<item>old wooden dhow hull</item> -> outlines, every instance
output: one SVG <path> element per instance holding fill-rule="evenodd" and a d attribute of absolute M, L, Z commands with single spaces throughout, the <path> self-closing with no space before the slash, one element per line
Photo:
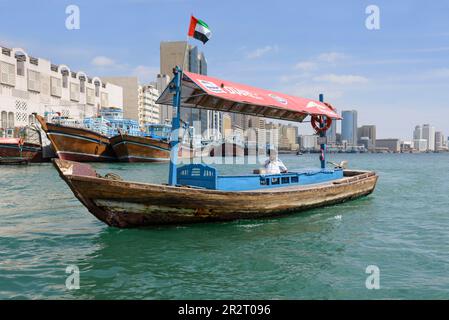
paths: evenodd
<path fill-rule="evenodd" d="M 211 144 L 204 147 L 201 152 L 202 156 L 207 157 L 243 157 L 245 154 L 245 147 L 236 143 L 222 143 L 218 145 Z"/>
<path fill-rule="evenodd" d="M 42 154 L 42 147 L 37 144 L 26 142 L 23 145 L 7 143 L 0 142 L 0 158 L 3 163 L 7 163 L 24 162 L 35 163 L 44 162 Z"/>
<path fill-rule="evenodd" d="M 79 163 L 55 159 L 54 163 L 61 176 L 69 186 L 75 195 L 95 217 L 110 226 L 126 228 L 165 224 L 175 224 L 260 218 L 302 211 L 307 209 L 329 205 L 368 195 L 374 191 L 378 177 L 374 172 L 345 170 L 344 178 L 325 183 L 306 186 L 287 187 L 268 190 L 232 192 L 163 185 L 129 182 L 101 177 L 88 165 Z"/>
<path fill-rule="evenodd" d="M 93 131 L 87 129 L 72 127 L 49 123 L 41 116 L 36 115 L 36 119 L 40 122 L 42 128 L 51 142 L 54 149 L 57 155 L 60 159 L 73 161 L 86 162 L 105 162 L 116 161 L 116 157 L 112 148 L 108 137 Z"/>
<path fill-rule="evenodd" d="M 170 147 L 169 142 L 163 140 L 146 137 L 133 136 L 124 134 L 112 137 L 110 141 L 118 160 L 124 162 L 168 162 L 170 159 Z M 193 157 L 193 151 L 184 146 L 180 146 L 179 151 L 179 157 L 184 158 L 189 158 Z"/>
<path fill-rule="evenodd" d="M 168 142 L 147 137 L 142 137 L 126 135 L 118 135 L 111 138 L 110 141 L 118 160 L 124 162 L 164 162 L 169 161 L 170 153 L 170 147 Z"/>

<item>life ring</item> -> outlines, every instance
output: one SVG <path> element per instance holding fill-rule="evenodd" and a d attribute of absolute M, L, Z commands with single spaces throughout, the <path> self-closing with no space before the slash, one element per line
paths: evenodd
<path fill-rule="evenodd" d="M 318 133 L 326 132 L 331 126 L 332 124 L 332 118 L 325 116 L 318 116 L 314 115 L 316 116 L 312 116 L 311 123 L 314 130 Z M 324 124 L 322 127 L 322 123 L 324 122 Z"/>

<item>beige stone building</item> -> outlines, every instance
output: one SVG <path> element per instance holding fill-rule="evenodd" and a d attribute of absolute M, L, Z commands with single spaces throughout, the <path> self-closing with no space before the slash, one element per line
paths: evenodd
<path fill-rule="evenodd" d="M 299 149 L 299 144 L 297 143 L 298 131 L 298 127 L 297 127 L 290 124 L 288 125 L 281 125 L 280 127 L 279 142 L 279 149 L 286 150 L 294 151 Z"/>
<path fill-rule="evenodd" d="M 45 59 L 31 56 L 24 49 L 0 47 L 0 135 L 3 135 L 17 127 L 22 127 L 34 122 L 33 112 L 42 115 L 46 113 L 57 113 L 78 120 L 98 114 L 99 109 L 105 107 L 123 108 L 123 91 L 121 87 L 113 84 L 97 77 L 88 76 L 85 72 L 71 70 L 67 65 L 56 65 Z"/>
<path fill-rule="evenodd" d="M 139 104 L 138 106 L 139 124 L 142 128 L 147 124 L 156 124 L 160 123 L 160 106 L 156 102 L 159 96 L 159 91 L 153 83 L 149 85 L 139 86 Z"/>
<path fill-rule="evenodd" d="M 160 116 L 161 106 L 155 103 L 160 93 L 157 87 L 157 84 L 140 85 L 137 77 L 104 77 L 108 82 L 113 83 L 123 88 L 123 118 L 135 120 L 139 122 L 140 127 L 144 128 L 146 124 L 154 124 L 161 122 Z"/>
<path fill-rule="evenodd" d="M 376 148 L 379 149 L 383 149 L 396 153 L 400 152 L 400 146 L 401 144 L 399 139 L 377 139 L 376 142 Z"/>
<path fill-rule="evenodd" d="M 123 88 L 123 114 L 124 118 L 131 119 L 138 121 L 139 119 L 139 112 L 138 108 L 139 102 L 139 95 L 138 97 L 139 89 L 139 83 L 137 77 L 102 77 L 106 81 L 112 83 Z"/>

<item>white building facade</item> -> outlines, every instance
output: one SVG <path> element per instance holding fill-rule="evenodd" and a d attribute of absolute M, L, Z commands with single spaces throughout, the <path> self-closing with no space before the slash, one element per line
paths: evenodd
<path fill-rule="evenodd" d="M 90 78 L 83 72 L 74 72 L 64 65 L 55 65 L 44 59 L 31 57 L 22 49 L 1 47 L 0 60 L 0 127 L 2 132 L 8 129 L 26 126 L 34 121 L 33 113 L 43 115 L 47 112 L 55 113 L 78 120 L 96 115 L 101 107 L 123 107 L 123 93 L 121 87 L 106 83 L 97 77 Z"/>
<path fill-rule="evenodd" d="M 423 152 L 427 151 L 427 140 L 423 139 L 414 139 L 413 141 L 415 151 Z"/>
<path fill-rule="evenodd" d="M 437 131 L 436 133 L 435 131 L 435 149 L 436 151 L 440 151 L 444 149 L 445 149 L 445 139 L 444 135 L 441 131 Z"/>
<path fill-rule="evenodd" d="M 427 148 L 428 151 L 435 151 L 435 127 L 432 126 L 428 124 L 424 124 L 422 128 L 422 139 L 423 139 L 427 140 L 428 143 Z"/>
<path fill-rule="evenodd" d="M 160 123 L 160 106 L 156 102 L 159 96 L 159 91 L 155 85 L 145 85 L 143 86 L 139 86 L 139 104 L 138 108 L 139 114 L 139 125 L 143 128 L 147 124 L 156 124 Z"/>

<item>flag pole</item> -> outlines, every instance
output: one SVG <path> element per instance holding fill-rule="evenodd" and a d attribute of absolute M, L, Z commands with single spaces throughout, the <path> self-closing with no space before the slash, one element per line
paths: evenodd
<path fill-rule="evenodd" d="M 177 182 L 177 166 L 178 160 L 179 142 L 181 122 L 180 116 L 181 100 L 181 92 L 182 76 L 185 66 L 185 62 L 187 53 L 188 45 L 188 39 L 189 37 L 187 33 L 186 44 L 183 59 L 181 66 L 177 66 L 173 69 L 173 73 L 174 77 L 170 85 L 170 90 L 173 94 L 173 106 L 171 134 L 170 145 L 170 154 L 169 177 L 169 185 L 176 186 Z"/>
<path fill-rule="evenodd" d="M 177 168 L 179 145 L 180 116 L 181 96 L 182 70 L 177 66 L 173 69 L 174 78 L 170 85 L 170 90 L 173 94 L 173 107 L 172 126 L 171 130 L 170 153 L 169 180 L 169 185 L 174 186 L 177 184 Z"/>
<path fill-rule="evenodd" d="M 320 159 L 321 165 L 321 169 L 326 169 L 326 153 L 327 149 L 326 142 L 326 131 L 321 131 L 323 132 L 320 132 L 321 143 L 320 147 L 321 151 Z M 322 94 L 319 94 L 319 101 L 323 103 L 324 103 L 324 94 L 320 93 Z M 324 128 L 324 119 L 321 123 L 320 127 L 323 128 Z M 322 116 L 323 119 L 326 116 Z M 326 121 L 330 121 L 327 119 L 326 117 Z"/>
<path fill-rule="evenodd" d="M 187 52 L 189 46 L 188 41 L 189 43 L 189 34 L 187 34 L 186 39 L 186 44 L 184 53 L 183 58 L 182 67 L 182 71 L 184 71 L 186 58 Z M 192 13 L 190 19 L 194 16 L 193 15 Z M 189 24 L 190 26 L 190 22 L 189 20 Z"/>

